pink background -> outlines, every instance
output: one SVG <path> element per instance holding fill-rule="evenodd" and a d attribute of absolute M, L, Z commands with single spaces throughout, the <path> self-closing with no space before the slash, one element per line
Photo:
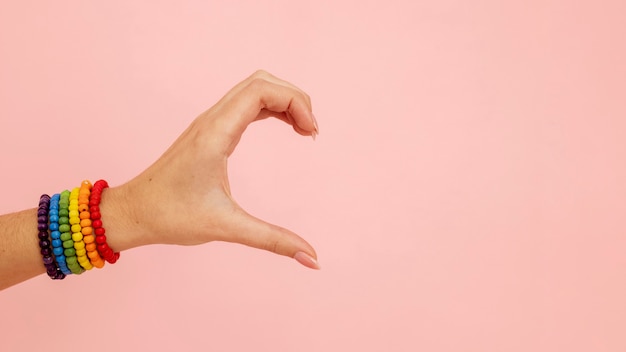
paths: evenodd
<path fill-rule="evenodd" d="M 196 247 L 152 246 L 126 251 L 117 265 L 58 283 L 41 276 L 0 293 L 0 351 L 64 351 L 81 348 L 91 351 L 507 351 L 626 351 L 626 1 L 439 1 L 22 1 L 0 3 L 0 162 L 2 166 L 0 214 L 34 206 L 40 193 L 58 191 L 88 179 L 106 178 L 113 186 L 127 181 L 156 159 L 197 114 L 209 107 L 232 86 L 260 67 L 301 87 L 311 94 L 321 133 L 317 142 L 299 136 L 275 120 L 258 123 L 248 129 L 230 164 L 231 185 L 237 201 L 252 214 L 296 231 L 316 246 L 323 271 L 310 271 L 290 259 L 232 244 L 212 243 Z"/>

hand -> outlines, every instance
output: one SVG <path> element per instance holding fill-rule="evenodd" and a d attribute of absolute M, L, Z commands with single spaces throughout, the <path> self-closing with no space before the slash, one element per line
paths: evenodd
<path fill-rule="evenodd" d="M 123 248 L 154 243 L 192 245 L 213 241 L 224 241 L 244 244 L 294 258 L 304 265 L 318 269 L 315 250 L 306 241 L 291 231 L 265 222 L 248 214 L 232 199 L 227 173 L 227 160 L 234 150 L 247 126 L 254 121 L 274 116 L 291 125 L 298 134 L 315 137 L 318 132 L 309 96 L 298 88 L 263 71 L 258 71 L 228 92 L 215 106 L 198 116 L 166 152 L 152 165 L 141 174 L 124 185 L 108 190 L 111 196 L 120 199 L 119 219 L 125 216 L 126 220 L 115 225 L 116 232 L 126 234 L 126 240 L 132 242 Z"/>

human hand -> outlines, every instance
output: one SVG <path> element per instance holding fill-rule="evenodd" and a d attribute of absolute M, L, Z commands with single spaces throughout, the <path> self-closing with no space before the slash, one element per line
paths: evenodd
<path fill-rule="evenodd" d="M 107 203 L 103 195 L 102 214 L 116 213 L 115 233 L 124 234 L 124 239 L 116 239 L 122 249 L 153 243 L 191 245 L 215 241 L 224 241 L 238 243 L 292 257 L 307 267 L 318 269 L 315 250 L 306 241 L 291 231 L 268 223 L 252 216 L 242 209 L 231 196 L 227 172 L 227 160 L 234 150 L 247 126 L 254 121 L 273 116 L 291 125 L 298 134 L 315 137 L 318 131 L 309 96 L 298 88 L 263 71 L 258 71 L 229 91 L 217 104 L 197 117 L 173 144 L 153 165 L 124 185 L 107 190 L 109 199 L 117 198 L 117 202 L 105 209 Z"/>

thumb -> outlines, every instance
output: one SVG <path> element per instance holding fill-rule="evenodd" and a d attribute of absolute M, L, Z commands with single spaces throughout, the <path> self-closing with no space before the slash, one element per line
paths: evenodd
<path fill-rule="evenodd" d="M 301 237 L 289 230 L 266 222 L 251 215 L 242 210 L 234 213 L 230 218 L 227 226 L 229 235 L 224 240 L 230 242 L 243 244 L 252 247 L 266 250 L 281 255 L 287 256 L 296 260 L 303 265 L 312 269 L 320 269 L 317 259 L 316 253 L 312 246 Z"/>

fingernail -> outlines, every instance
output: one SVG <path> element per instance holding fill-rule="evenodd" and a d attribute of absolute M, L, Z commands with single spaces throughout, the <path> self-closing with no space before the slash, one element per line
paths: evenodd
<path fill-rule="evenodd" d="M 317 135 L 316 131 L 313 131 L 311 134 L 312 139 L 315 141 L 316 139 L 316 135 Z"/>
<path fill-rule="evenodd" d="M 299 251 L 294 255 L 294 259 L 300 263 L 301 264 L 309 268 L 318 270 L 321 268 L 320 267 L 317 261 L 312 257 L 305 253 L 301 251 Z"/>
<path fill-rule="evenodd" d="M 314 125 L 315 130 L 315 134 L 319 134 L 319 127 L 316 119 L 314 114 L 312 113 L 311 112 L 312 120 L 312 121 Z"/>

